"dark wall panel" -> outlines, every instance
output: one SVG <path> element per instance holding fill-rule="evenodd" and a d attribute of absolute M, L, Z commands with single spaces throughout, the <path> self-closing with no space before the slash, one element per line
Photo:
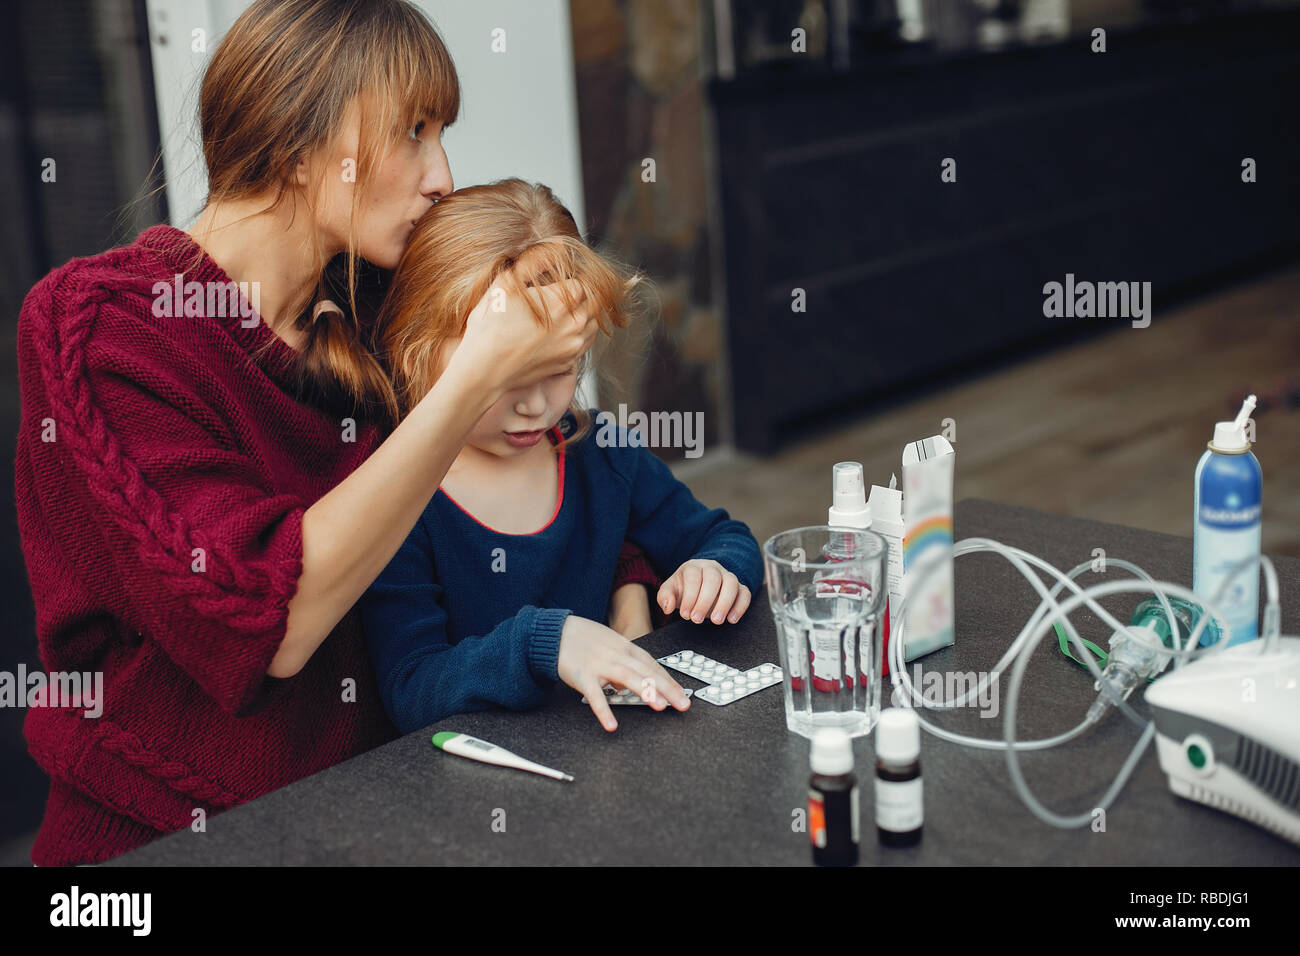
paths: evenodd
<path fill-rule="evenodd" d="M 848 75 L 757 75 L 711 86 L 718 131 L 728 307 L 728 332 L 737 444 L 746 451 L 768 452 L 809 424 L 848 411 L 862 413 L 900 387 L 932 386 L 1014 351 L 1071 340 L 1082 331 L 1114 328 L 1114 320 L 1043 317 L 1043 284 L 1073 272 L 1079 280 L 1152 282 L 1153 320 L 1180 295 L 1295 254 L 1300 247 L 1300 147 L 1292 118 L 1300 95 L 1300 15 L 1289 13 L 1223 20 L 1148 33 L 1112 34 L 1106 54 L 1092 54 L 1085 43 L 892 66 L 887 59 Z M 1239 167 L 1245 155 L 1257 159 L 1260 181 L 1244 185 Z M 957 183 L 940 182 L 940 160 L 957 159 Z M 789 310 L 794 287 L 807 290 L 807 314 Z"/>

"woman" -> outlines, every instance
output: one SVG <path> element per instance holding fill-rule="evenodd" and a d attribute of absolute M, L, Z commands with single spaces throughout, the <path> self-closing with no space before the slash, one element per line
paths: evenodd
<path fill-rule="evenodd" d="M 479 417 L 509 390 L 567 369 L 590 346 L 596 327 L 586 304 L 539 330 L 524 296 L 564 313 L 555 291 L 508 284 L 484 322 L 489 295 L 472 311 L 464 342 L 446 373 L 390 434 L 393 389 L 356 323 L 310 304 L 322 297 L 321 270 L 333 256 L 346 254 L 348 315 L 357 316 L 356 257 L 392 269 L 417 218 L 453 186 L 438 136 L 459 112 L 459 87 L 451 59 L 428 20 L 402 0 L 258 0 L 238 19 L 212 58 L 201 89 L 200 122 L 209 177 L 208 204 L 188 234 L 162 224 L 143 231 L 134 244 L 67 263 L 36 284 L 23 305 L 18 336 L 22 414 L 16 469 L 18 517 L 34 600 L 41 659 L 47 671 L 103 672 L 102 716 L 93 719 L 74 707 L 33 707 L 24 726 L 32 754 L 51 777 L 50 795 L 32 858 L 39 866 L 102 861 L 378 745 L 394 735 L 376 691 L 352 606 L 404 541 Z M 642 666 L 649 656 L 615 630 L 589 621 L 566 626 L 561 641 L 601 642 Z M 649 629 L 644 587 L 628 584 L 610 621 L 630 637 Z M 652 581 L 643 568 L 621 570 L 620 581 Z"/>

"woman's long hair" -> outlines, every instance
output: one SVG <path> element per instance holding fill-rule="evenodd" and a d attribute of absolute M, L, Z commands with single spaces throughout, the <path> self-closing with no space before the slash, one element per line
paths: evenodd
<path fill-rule="evenodd" d="M 528 302 L 538 323 L 549 328 L 553 320 L 543 299 L 540 312 L 522 290 L 568 279 L 576 279 L 604 333 L 628 324 L 630 314 L 640 310 L 629 296 L 645 279 L 611 257 L 600 255 L 584 242 L 574 219 L 547 186 L 514 178 L 463 188 L 442 199 L 421 217 L 399 262 L 376 324 L 376 347 L 389 368 L 395 390 L 396 418 L 407 414 L 429 390 L 440 371 L 444 346 L 464 335 L 469 314 L 493 285 Z M 579 440 L 592 426 L 585 408 L 570 404 L 579 426 L 565 441 Z M 563 307 L 571 311 L 578 302 L 562 289 Z M 585 371 L 589 357 L 584 355 L 579 372 Z"/>
<path fill-rule="evenodd" d="M 303 301 L 291 303 L 289 312 L 307 335 L 298 356 L 300 383 L 307 389 L 341 393 L 362 414 L 384 413 L 397 405 L 390 380 L 372 353 L 371 329 L 363 306 L 380 298 L 358 279 L 364 269 L 372 284 L 383 275 L 358 258 L 355 233 L 356 216 L 370 194 L 374 174 L 388 153 L 425 114 L 450 127 L 459 113 L 460 89 L 453 61 L 432 24 L 419 9 L 403 0 L 256 0 L 238 18 L 215 51 L 201 84 L 199 119 L 209 182 L 208 204 L 274 192 L 273 210 L 288 196 L 298 162 L 313 151 L 326 149 L 343 127 L 350 103 L 358 98 L 361 125 L 347 249 L 327 265 L 319 248 L 314 249 L 313 274 L 319 277 L 316 288 Z M 306 190 L 308 217 L 315 223 L 311 197 L 318 196 L 325 177 L 344 173 L 322 165 Z M 313 304 L 328 297 L 347 304 L 346 314 L 331 310 L 317 314 Z"/>

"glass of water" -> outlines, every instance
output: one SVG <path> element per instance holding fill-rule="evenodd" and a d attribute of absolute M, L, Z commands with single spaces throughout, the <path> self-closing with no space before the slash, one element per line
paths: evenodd
<path fill-rule="evenodd" d="M 887 541 L 872 530 L 811 526 L 782 532 L 768 539 L 763 546 L 766 588 L 776 627 L 788 729 L 809 738 L 821 727 L 838 726 L 857 737 L 872 731 L 881 710 L 882 628 L 887 581 Z"/>

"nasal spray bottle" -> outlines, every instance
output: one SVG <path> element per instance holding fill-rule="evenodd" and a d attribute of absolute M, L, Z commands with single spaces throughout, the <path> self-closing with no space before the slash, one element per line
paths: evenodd
<path fill-rule="evenodd" d="M 1249 395 L 1234 421 L 1216 423 L 1214 436 L 1195 469 L 1193 591 L 1206 602 L 1213 602 L 1224 581 L 1232 578 L 1223 597 L 1216 605 L 1224 614 L 1231 632 L 1230 645 L 1258 637 L 1259 556 L 1261 551 L 1262 470 L 1247 440 L 1247 423 L 1256 404 L 1256 395 Z M 1213 642 L 1217 637 L 1208 630 L 1201 637 L 1202 646 Z M 1247 558 L 1252 559 L 1248 569 L 1239 567 Z"/>
<path fill-rule="evenodd" d="M 833 529 L 868 529 L 872 527 L 872 512 L 867 502 L 863 466 L 857 462 L 838 462 L 833 467 L 833 502 L 828 511 L 828 525 Z M 823 555 L 827 561 L 846 560 L 854 557 L 852 536 L 832 534 Z M 889 634 L 889 607 L 887 594 L 883 610 L 883 645 L 886 662 Z M 833 689 L 826 675 L 819 675 L 814 667 L 814 687 L 819 690 Z M 850 687 L 854 684 L 854 676 L 849 667 L 844 667 L 844 679 Z M 865 687 L 867 679 L 866 674 L 860 674 Z M 826 680 L 826 687 L 820 686 Z"/>

